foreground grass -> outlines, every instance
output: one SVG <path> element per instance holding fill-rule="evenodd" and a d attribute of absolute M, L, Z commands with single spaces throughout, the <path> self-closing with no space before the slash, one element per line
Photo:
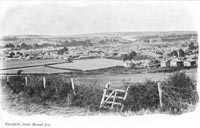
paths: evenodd
<path fill-rule="evenodd" d="M 71 85 L 66 79 L 59 76 L 47 75 L 49 76 L 45 76 L 48 82 L 46 87 L 44 88 L 42 81 L 43 76 L 31 76 L 28 78 L 30 82 L 28 86 L 25 86 L 24 80 L 23 76 L 19 76 L 10 78 L 10 82 L 8 84 L 4 79 L 2 82 L 2 87 L 5 101 L 4 108 L 12 113 L 21 114 L 38 114 L 57 115 L 61 114 L 68 115 L 95 115 L 100 113 L 107 114 L 119 114 L 117 111 L 111 111 L 99 109 L 99 106 L 103 92 L 103 88 L 98 85 L 87 85 L 75 86 L 75 95 L 72 90 Z M 162 82 L 162 86 L 163 94 L 162 98 L 163 102 L 163 108 L 159 108 L 159 99 L 157 86 L 157 82 L 147 81 L 138 85 L 130 85 L 130 87 L 127 98 L 123 105 L 125 105 L 124 110 L 120 115 L 135 115 L 157 113 L 180 114 L 190 111 L 194 110 L 197 103 L 198 103 L 199 99 L 196 88 L 196 84 L 183 72 L 177 72 L 170 77 L 166 80 Z"/>

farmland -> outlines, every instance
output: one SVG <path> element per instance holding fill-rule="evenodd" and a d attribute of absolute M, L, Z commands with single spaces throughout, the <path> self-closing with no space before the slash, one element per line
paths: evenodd
<path fill-rule="evenodd" d="M 90 70 L 94 70 L 99 69 L 112 67 L 117 66 L 123 66 L 124 64 L 125 63 L 121 60 L 104 59 L 103 59 L 84 59 L 80 60 L 75 60 L 71 63 L 67 63 L 52 65 L 49 67 L 61 68 L 66 69 L 64 68 L 71 69 L 75 69 L 85 71 Z"/>
<path fill-rule="evenodd" d="M 158 81 L 162 81 L 166 79 L 175 72 L 168 73 L 170 72 L 162 73 L 163 72 L 159 73 L 159 72 L 157 73 L 148 73 L 130 74 L 122 74 L 110 75 L 112 74 L 106 75 L 95 75 L 81 76 L 73 77 L 76 85 L 88 84 L 93 85 L 93 84 L 97 84 L 103 87 L 105 86 L 107 82 L 109 82 L 113 83 L 113 86 L 119 86 L 123 85 L 122 82 L 124 80 L 133 83 L 142 83 L 146 81 L 147 80 Z M 193 69 L 189 70 L 185 70 L 186 74 L 192 79 L 196 81 L 197 79 L 197 71 L 196 69 Z"/>
<path fill-rule="evenodd" d="M 23 70 L 23 74 L 52 74 L 56 73 L 54 74 L 60 73 L 73 72 L 68 70 L 55 69 L 42 66 L 38 66 L 36 67 L 22 68 L 13 69 L 7 70 L 1 70 L 0 74 L 1 73 L 2 74 L 16 74 L 18 70 Z"/>
<path fill-rule="evenodd" d="M 112 82 L 116 86 L 121 85 L 123 80 L 130 81 L 128 82 L 135 83 L 139 83 L 143 82 L 147 80 L 158 81 L 166 79 L 169 75 L 173 74 L 173 72 L 159 72 L 163 68 L 159 69 L 137 69 L 131 68 L 133 69 L 122 68 L 122 70 L 113 69 L 111 72 L 109 69 L 110 67 L 121 66 L 124 64 L 121 60 L 103 59 L 82 59 L 80 60 L 75 60 L 71 63 L 66 62 L 64 63 L 60 61 L 61 62 L 60 64 L 52 64 L 59 62 L 58 60 L 47 60 L 41 61 L 43 60 L 29 61 L 15 61 L 7 65 L 8 68 L 15 68 L 13 69 L 5 70 L 1 70 L 0 74 L 16 74 L 18 70 L 23 70 L 22 74 L 63 74 L 67 76 L 65 77 L 70 77 L 74 78 L 75 84 L 79 85 L 86 84 L 97 84 L 103 86 L 108 82 Z M 196 81 L 197 77 L 197 68 L 194 68 L 190 69 L 184 70 L 189 77 Z M 27 67 L 25 66 L 29 66 L 32 65 L 33 67 L 22 68 L 22 66 Z M 40 66 L 36 66 L 38 65 L 44 65 Z M 47 65 L 49 66 L 44 66 L 45 65 Z"/>
<path fill-rule="evenodd" d="M 1 69 L 19 68 L 19 67 L 23 68 L 24 67 L 28 67 L 39 66 L 48 64 L 57 63 L 61 63 L 62 61 L 58 59 L 47 59 L 45 60 L 27 60 L 21 61 L 23 60 L 19 61 L 1 61 L 1 65 L 2 65 L 0 68 Z"/>

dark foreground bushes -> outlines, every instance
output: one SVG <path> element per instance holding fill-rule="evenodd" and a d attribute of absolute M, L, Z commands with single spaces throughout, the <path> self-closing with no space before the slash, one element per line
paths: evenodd
<path fill-rule="evenodd" d="M 191 79 L 183 72 L 177 72 L 173 74 L 175 75 L 170 76 L 167 80 L 162 82 L 162 87 L 163 95 L 162 100 L 163 98 L 163 111 L 169 111 L 173 113 L 181 113 L 190 109 L 193 109 L 197 103 L 198 103 L 199 99 L 195 82 Z"/>
<path fill-rule="evenodd" d="M 27 79 L 27 84 L 26 86 L 25 77 L 23 76 L 13 76 L 9 78 L 9 82 L 7 83 L 8 87 L 10 87 L 14 94 L 15 93 L 20 93 L 27 97 L 28 100 L 32 102 L 39 103 L 44 103 L 49 101 L 54 102 L 58 102 L 66 99 L 66 98 L 71 92 L 72 88 L 69 80 L 68 82 L 61 76 L 57 76 L 47 75 L 45 76 L 28 76 Z M 46 86 L 44 86 L 43 81 L 43 77 L 47 78 L 46 79 Z"/>
<path fill-rule="evenodd" d="M 79 86 L 75 88 L 76 96 L 75 94 L 72 100 L 72 105 L 74 106 L 85 107 L 90 109 L 91 110 L 99 110 L 99 107 L 103 92 L 103 88 L 102 88 L 98 85 L 81 85 L 83 86 Z"/>
<path fill-rule="evenodd" d="M 124 104 L 125 106 L 124 111 L 128 111 L 127 110 L 136 112 L 142 109 L 156 110 L 159 106 L 159 98 L 158 94 L 157 83 L 155 82 L 148 81 L 144 83 L 143 84 L 130 86 L 128 93 L 127 98 Z"/>
<path fill-rule="evenodd" d="M 124 101 L 124 111 L 131 111 L 136 112 L 142 110 L 156 111 L 157 110 L 161 112 L 169 112 L 173 114 L 179 114 L 189 110 L 194 109 L 199 100 L 198 94 L 197 93 L 196 86 L 195 82 L 190 79 L 184 72 L 176 72 L 166 80 L 161 82 L 162 96 L 162 102 L 163 106 L 161 109 L 160 106 L 158 90 L 157 82 L 147 81 L 145 83 L 141 83 L 137 85 L 130 85 L 126 101 Z M 75 95 L 72 89 L 71 84 L 69 78 L 57 75 L 56 76 L 52 75 L 46 75 L 46 87 L 43 86 L 43 76 L 28 76 L 28 84 L 26 87 L 24 76 L 16 76 L 10 77 L 9 82 L 7 84 L 10 89 L 13 90 L 13 93 L 22 93 L 29 101 L 42 104 L 50 101 L 59 104 L 64 104 L 64 107 L 66 102 L 70 103 L 66 105 L 69 105 L 86 108 L 90 110 L 98 111 L 101 100 L 103 93 L 103 88 L 98 85 L 85 85 L 75 86 Z"/>
<path fill-rule="evenodd" d="M 158 87 L 156 82 L 147 81 L 147 82 L 140 85 L 135 85 L 131 86 L 129 90 L 127 99 L 125 102 L 125 106 L 126 110 L 137 111 L 141 110 L 142 109 L 147 109 L 152 111 L 157 110 L 161 111 L 162 112 L 168 112 L 172 114 L 180 114 L 184 112 L 193 110 L 198 102 L 199 100 L 195 82 L 184 73 L 186 72 L 177 72 L 172 75 L 166 80 L 161 82 L 162 98 L 161 96 L 162 102 L 162 109 L 160 106 L 159 98 Z"/>

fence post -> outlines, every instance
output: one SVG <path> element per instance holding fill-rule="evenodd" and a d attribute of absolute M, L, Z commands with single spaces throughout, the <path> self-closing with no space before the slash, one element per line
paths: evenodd
<path fill-rule="evenodd" d="M 26 75 L 25 78 L 25 84 L 27 87 L 27 81 L 28 83 L 27 77 Z"/>
<path fill-rule="evenodd" d="M 43 78 L 43 85 L 45 89 L 46 87 L 46 80 L 44 76 Z"/>
<path fill-rule="evenodd" d="M 9 81 L 9 76 L 6 76 L 6 79 L 8 83 Z"/>
<path fill-rule="evenodd" d="M 73 93 L 75 96 L 75 90 L 73 78 L 71 78 L 71 84 Z"/>
<path fill-rule="evenodd" d="M 160 107 L 161 109 L 163 105 L 162 102 L 162 94 L 161 83 L 159 81 L 157 85 L 158 85 L 159 98 L 160 103 Z"/>
<path fill-rule="evenodd" d="M 110 82 L 108 82 L 105 87 L 104 90 L 102 99 L 100 104 L 100 108 L 104 106 L 101 105 L 103 104 L 106 93 L 106 92 L 110 85 Z"/>

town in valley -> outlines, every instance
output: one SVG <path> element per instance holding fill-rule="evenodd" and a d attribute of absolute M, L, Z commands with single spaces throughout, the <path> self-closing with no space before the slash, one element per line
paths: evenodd
<path fill-rule="evenodd" d="M 197 32 L 117 32 L 115 33 L 104 33 L 90 34 L 71 36 L 50 36 L 46 35 L 42 36 L 36 35 L 26 35 L 4 36 L 1 40 L 1 44 L 3 44 L 1 47 L 1 62 L 5 65 L 4 68 L 5 70 L 7 63 L 14 63 L 18 61 L 23 61 L 44 60 L 52 60 L 56 59 L 60 62 L 73 63 L 74 60 L 91 59 L 106 59 L 117 60 L 121 61 L 114 66 L 122 66 L 132 68 L 154 68 L 177 67 L 197 67 L 198 63 L 198 53 Z"/>

